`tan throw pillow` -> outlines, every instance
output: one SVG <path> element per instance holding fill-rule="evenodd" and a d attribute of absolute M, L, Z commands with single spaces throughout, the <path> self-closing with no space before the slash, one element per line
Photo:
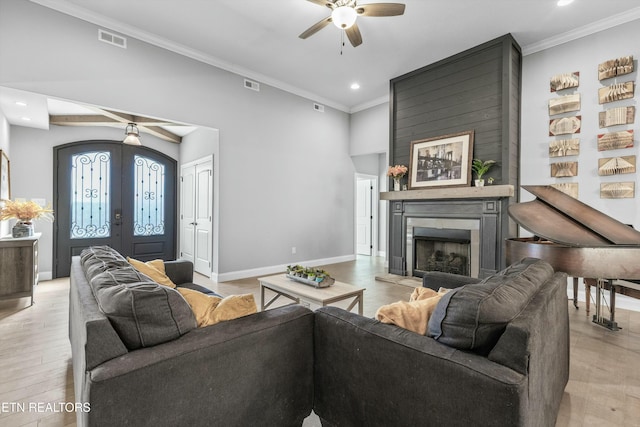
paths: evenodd
<path fill-rule="evenodd" d="M 256 313 L 257 309 L 253 294 L 244 294 L 240 295 L 234 295 L 223 298 L 213 311 L 209 320 L 211 325 L 223 321 L 232 320 L 241 317 Z"/>
<path fill-rule="evenodd" d="M 416 287 L 412 293 L 410 297 L 409 302 L 414 301 L 426 299 L 436 296 L 439 293 L 434 290 L 429 288 L 421 287 Z"/>
<path fill-rule="evenodd" d="M 197 291 L 185 288 L 178 287 L 177 289 L 183 296 L 191 307 L 199 327 L 209 326 L 224 321 L 232 320 L 241 317 L 249 315 L 257 312 L 257 307 L 254 299 L 253 294 L 234 295 L 223 298 L 207 295 Z"/>
<path fill-rule="evenodd" d="M 176 288 L 176 286 L 165 273 L 164 262 L 160 259 L 144 262 L 128 257 L 127 256 L 127 261 L 138 271 L 146 275 L 159 284 L 172 288 Z"/>
<path fill-rule="evenodd" d="M 416 288 L 412 294 L 409 302 L 401 301 L 383 306 L 378 309 L 376 313 L 376 319 L 387 324 L 393 324 L 424 336 L 427 332 L 428 322 L 439 300 L 445 294 L 426 288 Z"/>
<path fill-rule="evenodd" d="M 176 288 L 185 299 L 191 308 L 196 319 L 198 327 L 207 326 L 208 320 L 211 316 L 211 314 L 218 305 L 222 299 L 222 298 L 214 296 L 209 296 L 198 291 L 186 288 L 180 287 Z"/>

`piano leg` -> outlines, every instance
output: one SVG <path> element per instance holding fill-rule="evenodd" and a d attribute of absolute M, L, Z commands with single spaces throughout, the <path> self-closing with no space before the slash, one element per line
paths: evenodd
<path fill-rule="evenodd" d="M 591 286 L 596 286 L 597 279 L 595 279 L 583 278 L 583 281 L 585 289 L 585 304 L 586 316 L 588 316 L 590 311 L 591 295 Z"/>
<path fill-rule="evenodd" d="M 580 280 L 576 277 L 573 277 L 573 304 L 576 309 L 578 309 L 578 280 Z"/>
<path fill-rule="evenodd" d="M 615 321 L 615 290 L 612 279 L 598 279 L 596 282 L 596 307 L 595 309 L 596 313 L 593 317 L 592 321 L 613 331 L 617 331 L 620 329 Z M 610 296 L 610 306 L 609 308 L 610 316 L 609 320 L 604 318 L 602 304 L 604 300 L 604 292 L 607 285 L 609 286 Z"/>

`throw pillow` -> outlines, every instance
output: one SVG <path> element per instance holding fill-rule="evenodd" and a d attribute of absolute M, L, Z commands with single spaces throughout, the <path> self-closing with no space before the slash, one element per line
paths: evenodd
<path fill-rule="evenodd" d="M 144 262 L 128 257 L 127 256 L 127 261 L 138 271 L 146 275 L 159 284 L 172 288 L 176 288 L 176 286 L 165 273 L 164 261 L 159 259 L 146 262 Z"/>
<path fill-rule="evenodd" d="M 211 312 L 215 309 L 222 299 L 222 298 L 214 296 L 210 296 L 198 291 L 182 287 L 178 287 L 177 290 L 182 295 L 189 305 L 196 319 L 198 327 L 205 326 Z"/>
<path fill-rule="evenodd" d="M 223 321 L 226 321 L 249 315 L 257 312 L 257 307 L 254 299 L 253 294 L 234 295 L 223 298 L 207 295 L 197 291 L 181 287 L 176 288 L 189 304 L 197 321 L 198 327 L 203 327 L 213 325 Z"/>
<path fill-rule="evenodd" d="M 376 319 L 387 324 L 393 324 L 400 327 L 422 335 L 426 334 L 428 323 L 431 316 L 438 302 L 444 294 L 428 288 L 421 287 L 415 289 L 412 294 L 409 302 L 401 301 L 383 306 L 378 309 L 376 313 Z"/>
<path fill-rule="evenodd" d="M 143 347 L 148 347 L 176 339 L 185 334 L 196 327 L 196 321 L 189 305 L 181 295 L 175 290 L 152 281 L 144 274 L 134 269 L 130 264 L 125 267 L 106 271 L 93 277 L 90 282 L 93 293 L 101 310 L 109 319 L 114 328 L 127 348 L 133 350 Z"/>
<path fill-rule="evenodd" d="M 441 298 L 428 324 L 428 335 L 440 342 L 461 350 L 470 350 L 486 356 L 495 345 L 509 322 L 519 315 L 544 283 L 552 277 L 554 270 L 547 262 L 532 258 L 527 258 L 510 266 L 501 272 L 485 279 L 479 283 L 466 285 L 449 291 Z"/>

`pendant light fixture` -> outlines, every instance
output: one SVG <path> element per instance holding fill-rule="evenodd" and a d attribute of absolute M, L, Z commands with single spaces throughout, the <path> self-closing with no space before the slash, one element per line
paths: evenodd
<path fill-rule="evenodd" d="M 123 141 L 124 144 L 139 146 L 142 145 L 140 139 L 139 131 L 135 123 L 128 123 L 125 131 L 126 137 Z"/>

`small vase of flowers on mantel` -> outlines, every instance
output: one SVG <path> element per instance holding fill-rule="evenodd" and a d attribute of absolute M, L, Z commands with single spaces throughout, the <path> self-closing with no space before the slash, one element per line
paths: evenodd
<path fill-rule="evenodd" d="M 394 182 L 394 191 L 401 191 L 401 180 L 406 174 L 408 170 L 407 166 L 401 165 L 396 165 L 394 166 L 390 166 L 387 172 L 387 176 L 393 178 Z"/>
<path fill-rule="evenodd" d="M 44 207 L 33 201 L 20 201 L 2 200 L 2 205 L 0 208 L 0 220 L 16 219 L 17 220 L 12 229 L 12 237 L 19 238 L 32 236 L 34 232 L 33 227 L 33 221 L 37 219 L 44 219 L 54 221 L 53 211 L 48 207 Z"/>
<path fill-rule="evenodd" d="M 497 163 L 493 160 L 489 160 L 483 161 L 479 159 L 473 159 L 472 164 L 472 169 L 476 175 L 475 186 L 480 187 L 484 186 L 484 182 L 483 176 Z M 493 178 L 489 178 L 489 183 L 493 183 Z"/>

